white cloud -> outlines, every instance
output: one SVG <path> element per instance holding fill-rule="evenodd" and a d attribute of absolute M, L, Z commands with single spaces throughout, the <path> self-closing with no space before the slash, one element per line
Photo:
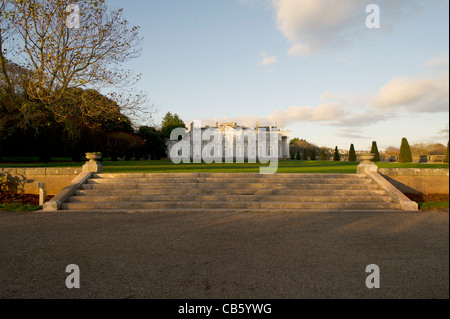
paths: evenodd
<path fill-rule="evenodd" d="M 396 115 L 377 112 L 370 112 L 366 109 L 361 111 L 359 107 L 351 107 L 345 103 L 324 103 L 315 107 L 309 106 L 294 106 L 284 109 L 280 109 L 265 117 L 259 116 L 244 116 L 228 117 L 209 119 L 203 119 L 202 124 L 213 125 L 217 122 L 221 123 L 226 122 L 235 122 L 239 125 L 254 127 L 256 122 L 262 125 L 272 125 L 276 124 L 280 127 L 287 127 L 291 124 L 301 122 L 312 122 L 326 125 L 342 127 L 363 127 L 374 124 L 381 121 L 394 118 Z"/>
<path fill-rule="evenodd" d="M 387 120 L 391 120 L 397 117 L 397 115 L 393 113 L 374 112 L 365 108 L 362 112 L 356 113 L 349 112 L 345 117 L 336 120 L 333 124 L 337 126 L 345 127 L 349 128 L 350 127 L 354 128 L 355 127 L 364 127 L 375 124 L 379 122 Z"/>
<path fill-rule="evenodd" d="M 365 23 L 368 14 L 364 9 L 374 1 L 372 0 L 272 0 L 272 6 L 275 11 L 277 26 L 283 35 L 288 39 L 292 46 L 288 52 L 289 56 L 295 55 L 303 57 L 318 53 L 327 48 L 335 48 L 350 44 L 356 40 L 360 40 L 367 30 Z M 433 1 L 429 3 L 419 0 L 378 0 L 377 4 L 381 7 L 382 21 L 381 31 L 392 31 L 394 26 L 400 26 L 419 10 L 426 5 L 440 4 L 440 1 Z"/>
<path fill-rule="evenodd" d="M 445 68 L 448 69 L 449 65 L 449 58 L 448 53 L 447 55 L 443 55 L 435 57 L 426 62 L 422 67 L 426 68 L 441 69 Z"/>
<path fill-rule="evenodd" d="M 261 66 L 265 66 L 279 62 L 278 61 L 278 60 L 276 56 L 272 56 L 270 57 L 264 57 L 262 61 L 259 62 L 260 67 Z"/>
<path fill-rule="evenodd" d="M 351 128 L 345 128 L 337 131 L 336 135 L 340 137 L 355 139 L 369 139 L 369 137 L 362 135 L 362 130 Z"/>
<path fill-rule="evenodd" d="M 437 113 L 449 113 L 449 72 L 445 71 L 432 75 L 412 77 L 399 76 L 391 79 L 374 94 L 361 93 L 352 95 L 336 95 L 330 92 L 325 92 L 321 95 L 317 106 L 293 106 L 276 110 L 267 116 L 240 116 L 229 118 L 219 118 L 204 120 L 205 123 L 214 124 L 218 122 L 236 122 L 240 125 L 252 127 L 257 121 L 262 125 L 272 125 L 277 123 L 279 127 L 286 127 L 292 123 L 309 122 L 340 127 L 340 136 L 360 138 L 365 138 L 358 133 L 351 137 L 345 128 L 362 128 L 382 122 L 394 119 L 410 117 L 419 117 L 426 113 L 430 114 Z"/>
<path fill-rule="evenodd" d="M 364 14 L 364 4 L 370 2 L 366 0 L 341 0 L 337 1 L 325 0 L 274 0 L 274 5 L 276 13 L 277 26 L 284 36 L 293 44 L 288 53 L 290 55 L 306 56 L 320 52 L 324 48 L 329 45 L 336 45 L 346 41 L 345 36 L 347 31 L 352 24 L 354 24 L 353 20 L 358 20 L 362 23 L 359 19 L 355 19 L 359 11 Z"/>
<path fill-rule="evenodd" d="M 280 127 L 285 127 L 291 123 L 300 122 L 315 122 L 332 123 L 344 118 L 345 116 L 345 105 L 338 103 L 323 103 L 316 107 L 306 106 L 293 106 L 286 109 L 280 109 L 266 117 L 258 116 L 246 116 L 226 117 L 210 119 L 203 119 L 202 124 L 213 125 L 217 122 L 221 123 L 224 122 L 235 122 L 240 125 L 252 127 L 257 122 L 261 125 L 273 125 L 276 123 Z"/>
<path fill-rule="evenodd" d="M 345 112 L 343 105 L 330 103 L 326 103 L 320 105 L 316 107 L 304 106 L 293 106 L 289 108 L 282 110 L 277 110 L 272 114 L 267 117 L 272 122 L 278 122 L 282 126 L 295 122 L 327 122 L 334 121 L 343 117 Z"/>
<path fill-rule="evenodd" d="M 294 56 L 307 57 L 315 54 L 319 52 L 321 50 L 320 49 L 316 47 L 312 47 L 311 44 L 305 43 L 299 43 L 297 44 L 296 44 L 290 48 L 287 54 L 290 56 Z"/>
<path fill-rule="evenodd" d="M 393 111 L 401 110 L 412 112 L 426 112 L 430 113 L 437 112 L 444 112 L 449 110 L 449 72 L 447 71 L 438 76 L 432 77 L 417 77 L 413 78 L 407 77 L 397 77 L 390 80 L 387 84 L 382 87 L 374 101 L 373 105 L 375 109 Z"/>

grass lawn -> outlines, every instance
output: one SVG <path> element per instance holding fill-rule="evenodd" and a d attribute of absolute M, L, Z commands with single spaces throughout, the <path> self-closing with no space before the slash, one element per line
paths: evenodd
<path fill-rule="evenodd" d="M 33 212 L 40 209 L 40 206 L 28 204 L 16 203 L 10 203 L 6 204 L 0 204 L 0 210 L 4 211 L 15 212 Z"/>
<path fill-rule="evenodd" d="M 418 163 L 398 163 L 378 162 L 380 163 L 376 163 L 379 168 L 428 168 L 449 168 L 449 164 L 438 164 Z"/>
<path fill-rule="evenodd" d="M 32 168 L 53 167 L 80 167 L 85 163 L 77 162 L 73 162 L 69 161 L 65 162 L 61 161 L 61 162 L 58 161 L 46 163 L 38 162 L 33 162 L 19 161 L 17 162 L 0 162 L 0 168 Z"/>
<path fill-rule="evenodd" d="M 257 163 L 253 164 L 249 163 L 239 164 L 235 163 L 231 164 L 174 164 L 170 160 L 152 161 L 147 161 L 143 160 L 137 161 L 126 161 L 122 160 L 115 162 L 107 161 L 103 162 L 105 173 L 122 173 L 145 172 L 216 172 L 220 173 L 227 172 L 244 173 L 249 172 L 258 173 L 261 166 L 268 166 L 263 164 Z M 312 161 L 284 160 L 279 162 L 278 173 L 348 173 L 346 174 L 356 173 L 357 162 Z M 22 167 L 80 167 L 84 163 L 67 161 L 61 158 L 55 158 L 56 161 L 48 163 L 31 162 L 27 162 L 23 159 L 13 162 L 0 163 L 0 167 L 5 168 Z M 376 164 L 381 168 L 449 168 L 448 164 L 390 163 L 381 162 Z"/>
<path fill-rule="evenodd" d="M 418 203 L 420 211 L 421 210 L 436 210 L 445 209 L 449 209 L 449 202 L 426 202 L 422 203 Z"/>
<path fill-rule="evenodd" d="M 149 172 L 159 172 L 163 173 L 170 172 L 194 172 L 217 173 L 231 172 L 232 173 L 259 173 L 260 167 L 269 165 L 268 164 L 254 163 L 246 163 L 240 164 L 236 163 L 228 164 L 224 163 L 216 164 L 174 164 L 168 160 L 162 161 L 131 161 L 107 162 L 103 163 L 105 173 Z M 294 161 L 289 160 L 285 161 L 280 161 L 278 167 L 278 173 L 344 173 L 348 174 L 355 173 L 358 163 L 354 162 L 338 162 L 316 161 Z"/>

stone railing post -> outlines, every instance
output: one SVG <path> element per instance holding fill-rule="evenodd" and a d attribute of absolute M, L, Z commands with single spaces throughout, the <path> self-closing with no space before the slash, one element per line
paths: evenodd
<path fill-rule="evenodd" d="M 43 206 L 46 200 L 47 195 L 46 188 L 46 182 L 38 182 L 37 184 L 39 191 L 39 205 L 42 206 Z"/>
<path fill-rule="evenodd" d="M 374 154 L 367 154 L 360 157 L 363 161 L 357 168 L 357 174 L 364 174 L 373 180 L 379 187 L 387 192 L 392 198 L 394 202 L 399 203 L 402 210 L 407 211 L 418 211 L 418 204 L 412 201 L 390 183 L 380 174 L 378 172 L 378 166 L 374 163 L 370 161 L 374 158 Z"/>
<path fill-rule="evenodd" d="M 378 167 L 375 163 L 371 161 L 374 157 L 374 154 L 370 153 L 371 154 L 368 154 L 360 156 L 360 157 L 363 161 L 362 163 L 357 166 L 357 173 L 359 174 L 363 174 L 375 172 L 378 172 Z"/>
<path fill-rule="evenodd" d="M 86 153 L 86 157 L 89 161 L 88 160 L 84 166 L 83 164 L 82 171 L 85 172 L 102 173 L 103 171 L 103 166 L 97 161 L 101 159 L 102 155 L 101 153 Z"/>

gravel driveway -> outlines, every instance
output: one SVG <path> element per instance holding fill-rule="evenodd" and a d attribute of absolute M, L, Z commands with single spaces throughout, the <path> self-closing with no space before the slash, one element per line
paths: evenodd
<path fill-rule="evenodd" d="M 446 211 L 413 213 L 393 212 L 358 212 L 258 213 L 232 212 L 168 213 L 18 213 L 0 212 L 0 298 L 189 298 L 268 298 L 449 298 L 449 215 Z M 68 275 L 65 271 L 68 264 L 77 264 L 80 270 L 80 289 L 68 289 L 64 283 Z M 370 264 L 377 264 L 380 270 L 380 289 L 366 288 L 366 267 Z"/>

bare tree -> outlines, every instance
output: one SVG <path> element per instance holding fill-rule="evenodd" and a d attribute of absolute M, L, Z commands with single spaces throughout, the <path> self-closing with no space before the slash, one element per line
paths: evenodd
<path fill-rule="evenodd" d="M 0 0 L 11 7 L 8 18 L 14 27 L 13 31 L 18 40 L 15 52 L 11 53 L 16 63 L 30 72 L 25 86 L 27 97 L 42 104 L 51 111 L 57 121 L 62 122 L 75 113 L 81 114 L 84 121 L 88 124 L 95 118 L 105 118 L 118 121 L 116 109 L 112 109 L 92 94 L 82 94 L 81 98 L 72 96 L 73 89 L 80 88 L 87 92 L 91 89 L 101 92 L 118 105 L 121 111 L 133 115 L 140 111 L 145 101 L 145 94 L 133 92 L 133 87 L 141 77 L 123 68 L 124 63 L 139 56 L 141 39 L 138 33 L 139 27 L 130 27 L 121 10 L 113 11 L 109 10 L 104 0 Z M 79 25 L 71 23 L 73 17 L 79 17 Z M 66 103 L 71 99 L 76 100 L 75 108 L 73 103 Z M 8 74 L 4 74 L 4 79 L 8 81 Z"/>
<path fill-rule="evenodd" d="M 9 95 L 13 95 L 14 91 L 14 82 L 9 73 L 8 70 L 10 66 L 6 57 L 8 53 L 9 47 L 8 49 L 7 44 L 12 37 L 14 30 L 11 13 L 12 5 L 6 0 L 0 0 L 0 86 L 2 102 L 4 102 L 4 97 Z M 1 103 L 2 111 L 7 112 L 7 107 L 6 103 Z"/>
<path fill-rule="evenodd" d="M 410 146 L 412 154 L 415 156 L 428 155 L 445 155 L 446 150 L 446 146 L 442 144 L 438 143 L 417 143 L 415 144 Z"/>
<path fill-rule="evenodd" d="M 400 150 L 398 147 L 392 146 L 390 146 L 385 149 L 385 151 L 386 155 L 390 157 L 391 156 L 399 156 Z"/>
<path fill-rule="evenodd" d="M 22 84 L 22 92 L 23 90 L 23 80 L 24 70 L 17 65 L 8 60 L 6 57 L 14 47 L 13 43 L 14 27 L 11 13 L 14 6 L 7 0 L 0 0 L 0 141 L 6 139 L 9 135 L 13 133 L 15 129 L 18 125 L 15 119 L 17 115 L 19 103 L 16 93 Z"/>
<path fill-rule="evenodd" d="M 445 129 L 440 130 L 440 132 L 438 133 L 442 134 L 449 135 L 449 125 L 447 122 L 447 125 Z"/>

